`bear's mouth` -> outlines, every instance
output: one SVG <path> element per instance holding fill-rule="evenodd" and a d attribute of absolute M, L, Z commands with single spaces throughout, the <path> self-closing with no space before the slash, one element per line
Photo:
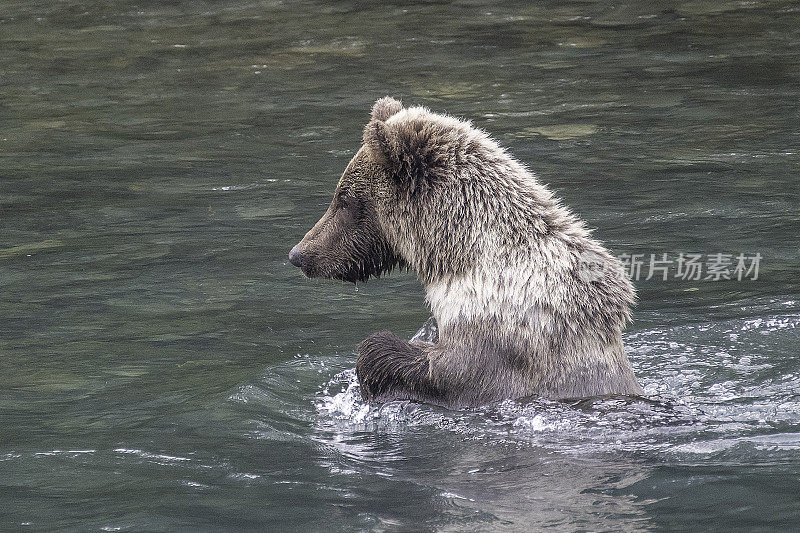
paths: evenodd
<path fill-rule="evenodd" d="M 309 264 L 305 264 L 300 267 L 301 271 L 305 277 L 310 279 L 313 278 L 324 277 L 319 274 L 317 270 L 313 265 Z"/>
<path fill-rule="evenodd" d="M 396 267 L 407 268 L 406 263 L 401 258 L 394 254 L 384 239 L 366 239 L 359 241 L 354 241 L 355 245 L 348 247 L 352 257 L 347 260 L 335 260 L 335 254 L 327 250 L 321 252 L 318 248 L 312 249 L 298 245 L 290 252 L 290 263 L 299 268 L 306 278 L 314 278 L 333 279 L 351 283 L 366 282 L 371 278 L 378 278 L 390 272 Z"/>
<path fill-rule="evenodd" d="M 338 269 L 330 269 L 320 268 L 312 262 L 308 262 L 300 267 L 301 271 L 305 277 L 311 279 L 315 278 L 326 279 L 334 279 L 342 281 L 355 283 L 356 281 L 360 281 L 359 276 L 354 272 L 350 270 L 340 272 Z"/>

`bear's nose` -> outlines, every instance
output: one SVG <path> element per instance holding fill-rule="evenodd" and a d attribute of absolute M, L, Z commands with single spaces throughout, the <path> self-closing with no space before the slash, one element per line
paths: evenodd
<path fill-rule="evenodd" d="M 295 245 L 291 250 L 289 254 L 289 260 L 292 265 L 299 267 L 303 267 L 304 263 L 305 257 L 302 251 L 299 246 L 300 245 Z"/>

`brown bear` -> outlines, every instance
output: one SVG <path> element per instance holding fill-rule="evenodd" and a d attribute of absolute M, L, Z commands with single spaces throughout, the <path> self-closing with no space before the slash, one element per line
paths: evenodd
<path fill-rule="evenodd" d="M 567 209 L 521 164 L 484 132 L 467 122 L 420 107 L 404 108 L 400 102 L 388 97 L 377 100 L 363 135 L 363 144 L 342 174 L 327 212 L 291 251 L 288 259 L 308 276 L 361 282 L 399 267 L 412 269 L 426 288 L 426 298 L 439 329 L 435 343 L 405 341 L 386 331 L 371 335 L 360 344 L 356 368 L 363 398 L 378 402 L 405 399 L 452 407 L 474 406 L 500 400 L 532 396 L 560 399 L 615 394 L 642 395 L 623 347 L 621 334 L 636 295 L 618 260 L 609 254 L 580 220 Z"/>

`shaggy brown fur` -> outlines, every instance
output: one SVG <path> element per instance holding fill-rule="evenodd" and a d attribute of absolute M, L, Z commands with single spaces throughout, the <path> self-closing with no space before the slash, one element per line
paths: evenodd
<path fill-rule="evenodd" d="M 622 346 L 621 335 L 635 293 L 619 264 L 576 218 L 525 168 L 484 133 L 466 122 L 419 107 L 403 108 L 401 103 L 388 97 L 376 101 L 363 136 L 364 143 L 343 174 L 327 213 L 290 253 L 290 260 L 307 275 L 355 281 L 379 276 L 399 265 L 414 269 L 426 289 L 428 302 L 440 329 L 435 345 L 403 341 L 388 332 L 377 333 L 360 344 L 357 368 L 364 398 L 379 401 L 403 398 L 450 406 L 476 405 L 501 399 L 535 395 L 557 398 L 641 393 Z M 586 271 L 587 262 L 596 270 Z"/>

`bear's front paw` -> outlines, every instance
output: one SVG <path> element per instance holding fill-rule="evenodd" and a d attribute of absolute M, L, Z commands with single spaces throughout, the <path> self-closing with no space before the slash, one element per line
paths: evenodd
<path fill-rule="evenodd" d="M 362 397 L 367 401 L 383 402 L 399 399 L 419 400 L 430 393 L 429 362 L 421 347 L 400 339 L 390 332 L 384 331 L 370 336 L 360 344 L 356 370 L 361 388 Z"/>
<path fill-rule="evenodd" d="M 392 367 L 397 365 L 392 364 L 393 355 L 396 351 L 396 345 L 399 339 L 389 331 L 383 331 L 371 335 L 361 342 L 358 349 L 359 353 L 356 366 L 356 372 L 360 384 L 362 397 L 368 401 L 374 401 L 391 387 L 393 381 L 390 377 Z"/>

